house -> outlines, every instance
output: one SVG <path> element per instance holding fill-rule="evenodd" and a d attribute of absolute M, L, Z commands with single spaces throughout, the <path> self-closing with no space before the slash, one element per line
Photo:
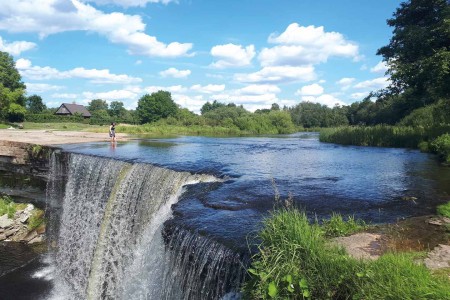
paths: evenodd
<path fill-rule="evenodd" d="M 58 109 L 55 113 L 57 115 L 73 115 L 77 114 L 81 115 L 85 118 L 90 118 L 91 116 L 90 112 L 82 105 L 75 104 L 63 103 Z"/>

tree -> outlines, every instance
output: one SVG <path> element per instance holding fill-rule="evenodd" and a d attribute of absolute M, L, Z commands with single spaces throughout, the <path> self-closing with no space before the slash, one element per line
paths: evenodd
<path fill-rule="evenodd" d="M 15 66 L 15 63 L 12 56 L 5 52 L 0 51 L 0 83 L 2 83 L 4 87 L 9 89 L 14 92 L 16 90 L 25 90 L 26 88 L 25 84 L 21 81 L 21 77 Z"/>
<path fill-rule="evenodd" d="M 136 110 L 141 124 L 147 123 L 154 122 L 167 117 L 176 115 L 178 110 L 177 104 L 172 100 L 171 93 L 166 91 L 159 91 L 150 95 L 147 94 L 141 97 L 138 102 L 137 110 Z"/>
<path fill-rule="evenodd" d="M 126 114 L 126 110 L 124 107 L 124 106 L 123 102 L 119 101 L 114 101 L 110 103 L 110 107 L 108 111 L 110 115 L 110 116 L 118 118 L 124 118 L 125 114 Z"/>
<path fill-rule="evenodd" d="M 280 109 L 280 108 L 279 104 L 275 103 L 274 102 L 271 106 L 271 110 L 274 111 L 279 111 Z"/>
<path fill-rule="evenodd" d="M 37 113 L 41 113 L 48 108 L 46 106 L 43 102 L 42 98 L 38 95 L 33 95 L 26 98 L 26 107 L 30 113 L 37 114 Z"/>
<path fill-rule="evenodd" d="M 387 24 L 393 28 L 393 35 L 388 45 L 379 49 L 377 54 L 382 55 L 389 68 L 387 73 L 391 76 L 392 83 L 387 92 L 396 94 L 405 93 L 411 101 L 410 105 L 414 108 L 426 105 L 435 102 L 441 97 L 448 98 L 450 94 L 450 11 L 448 0 L 410 0 L 400 4 L 392 19 L 387 20 Z"/>
<path fill-rule="evenodd" d="M 108 109 L 108 104 L 105 100 L 99 99 L 94 99 L 88 103 L 88 107 L 87 108 L 90 113 L 101 110 L 103 110 L 107 111 Z"/>
<path fill-rule="evenodd" d="M 201 109 L 201 114 L 203 115 L 206 113 L 222 107 L 225 107 L 226 105 L 225 103 L 217 102 L 219 101 L 215 100 L 211 103 L 209 101 L 204 104 Z M 229 103 L 228 106 L 237 106 L 233 103 Z"/>

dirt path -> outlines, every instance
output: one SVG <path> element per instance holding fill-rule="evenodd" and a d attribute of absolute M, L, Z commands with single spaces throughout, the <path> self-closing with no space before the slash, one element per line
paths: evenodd
<path fill-rule="evenodd" d="M 107 132 L 103 133 L 84 132 L 74 131 L 62 131 L 40 130 L 0 129 L 0 140 L 7 141 L 19 142 L 43 145 L 50 145 L 67 144 L 78 143 L 99 142 L 103 141 L 106 142 L 110 141 L 109 137 Z M 116 135 L 118 141 L 128 140 L 130 138 L 125 134 L 119 134 Z"/>

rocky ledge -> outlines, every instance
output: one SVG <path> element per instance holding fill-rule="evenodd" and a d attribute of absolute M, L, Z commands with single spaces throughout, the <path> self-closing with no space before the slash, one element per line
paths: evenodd
<path fill-rule="evenodd" d="M 0 218 L 0 241 L 24 242 L 30 244 L 39 243 L 44 241 L 45 227 L 43 216 L 43 211 L 34 207 L 32 204 L 29 204 L 23 209 L 16 210 L 12 218 L 7 214 L 3 214 Z"/>

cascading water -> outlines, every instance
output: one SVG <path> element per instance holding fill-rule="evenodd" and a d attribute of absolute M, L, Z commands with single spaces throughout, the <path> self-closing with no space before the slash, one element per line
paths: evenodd
<path fill-rule="evenodd" d="M 171 217 L 171 205 L 176 203 L 184 185 L 217 180 L 216 178 L 208 175 L 195 175 L 185 172 L 178 172 L 148 164 L 134 164 L 110 159 L 74 154 L 67 154 L 67 180 L 57 236 L 57 248 L 54 261 L 57 271 L 53 296 L 57 298 L 72 299 L 218 299 L 238 288 L 243 278 L 243 270 L 239 256 L 222 245 L 209 239 L 180 228 L 173 230 L 163 238 L 163 223 Z M 62 168 L 57 166 L 59 160 L 53 156 L 51 169 L 58 173 Z"/>

